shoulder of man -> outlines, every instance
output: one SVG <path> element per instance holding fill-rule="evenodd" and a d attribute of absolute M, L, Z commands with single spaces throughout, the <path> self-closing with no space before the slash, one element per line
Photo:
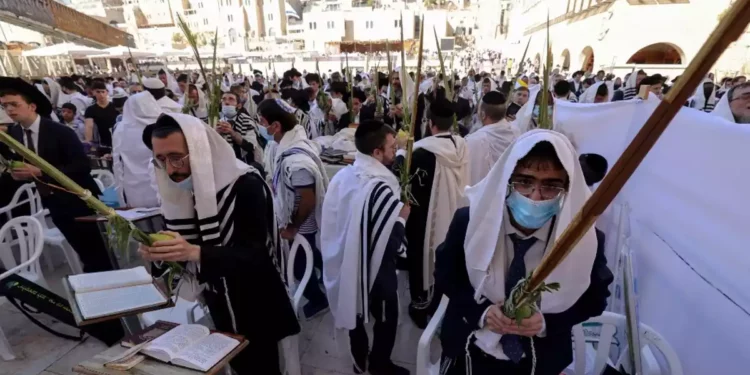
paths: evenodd
<path fill-rule="evenodd" d="M 40 128 L 46 131 L 54 132 L 58 134 L 74 135 L 75 137 L 75 132 L 69 127 L 62 124 L 51 119 L 45 118 L 40 118 Z"/>

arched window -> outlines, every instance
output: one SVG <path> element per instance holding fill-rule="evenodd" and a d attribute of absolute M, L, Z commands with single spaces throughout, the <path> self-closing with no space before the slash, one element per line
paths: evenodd
<path fill-rule="evenodd" d="M 629 64 L 682 64 L 684 54 L 678 46 L 668 43 L 655 43 L 640 49 L 631 56 L 627 62 Z"/>
<path fill-rule="evenodd" d="M 580 57 L 581 65 L 581 69 L 585 72 L 589 72 L 593 71 L 594 67 L 594 52 L 591 46 L 586 46 L 581 53 Z"/>

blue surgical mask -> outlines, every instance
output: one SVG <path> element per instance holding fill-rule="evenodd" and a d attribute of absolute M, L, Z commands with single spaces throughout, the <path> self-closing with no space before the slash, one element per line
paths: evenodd
<path fill-rule="evenodd" d="M 190 176 L 186 178 L 179 182 L 177 182 L 173 181 L 170 177 L 169 181 L 171 181 L 174 185 L 175 186 L 181 190 L 189 192 L 193 192 L 193 187 L 192 176 Z"/>
<path fill-rule="evenodd" d="M 222 108 L 222 113 L 225 117 L 229 118 L 233 118 L 237 113 L 237 110 L 236 106 L 231 106 L 223 105 Z"/>
<path fill-rule="evenodd" d="M 560 203 L 562 195 L 550 200 L 540 201 L 535 201 L 526 197 L 514 190 L 513 190 L 506 200 L 506 203 L 516 223 L 525 228 L 532 229 L 538 229 L 545 225 L 546 222 L 559 213 L 561 207 Z"/>
<path fill-rule="evenodd" d="M 273 135 L 268 133 L 268 129 L 267 128 L 263 126 L 258 126 L 260 135 L 268 141 L 270 141 L 269 142 L 274 140 L 274 136 Z"/>

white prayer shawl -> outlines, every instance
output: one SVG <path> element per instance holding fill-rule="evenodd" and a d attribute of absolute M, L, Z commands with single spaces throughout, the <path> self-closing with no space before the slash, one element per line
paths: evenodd
<path fill-rule="evenodd" d="M 164 64 L 162 68 L 166 73 L 167 79 L 167 83 L 166 88 L 172 91 L 177 97 L 183 96 L 183 94 L 174 76 L 169 70 L 166 64 Z"/>
<path fill-rule="evenodd" d="M 423 286 L 425 291 L 432 285 L 435 255 L 436 248 L 443 242 L 452 218 L 456 210 L 467 205 L 463 190 L 468 183 L 469 169 L 469 152 L 465 140 L 459 136 L 453 136 L 446 138 L 431 136 L 422 139 L 414 144 L 414 150 L 423 149 L 432 153 L 436 156 L 436 162 L 430 197 L 430 205 L 427 209 L 427 221 L 423 245 Z"/>
<path fill-rule="evenodd" d="M 327 175 L 319 156 L 321 150 L 318 144 L 308 139 L 303 127 L 297 124 L 292 130 L 284 134 L 276 150 L 273 166 L 273 184 L 275 211 L 279 225 L 283 228 L 293 221 L 293 216 L 295 201 L 295 193 L 291 179 L 294 172 L 303 169 L 307 170 L 315 179 L 315 190 L 316 198 L 315 217 L 318 227 L 322 226 L 322 205 L 329 182 Z M 284 154 L 293 149 L 298 149 L 302 152 L 291 152 L 287 155 Z M 320 230 L 318 231 L 316 241 L 319 247 Z"/>
<path fill-rule="evenodd" d="M 403 204 L 399 201 L 400 191 L 398 180 L 392 172 L 380 162 L 368 155 L 357 153 L 354 163 L 337 173 L 332 180 L 323 205 L 323 219 L 326 224 L 321 227 L 321 250 L 323 261 L 323 279 L 336 328 L 355 329 L 358 314 L 362 315 L 367 323 L 369 319 L 369 292 L 374 285 L 393 226 L 396 222 Z M 375 204 L 375 212 L 382 207 L 382 212 L 378 218 L 370 209 L 369 199 L 376 188 L 390 190 L 390 195 L 385 190 Z M 369 233 L 376 233 L 380 230 L 380 234 L 370 245 L 363 241 Z M 375 228 L 369 228 L 366 218 L 374 218 Z M 372 256 L 368 260 L 368 247 L 373 247 Z"/>
<path fill-rule="evenodd" d="M 716 105 L 714 109 L 711 113 L 713 115 L 718 116 L 732 122 L 736 122 L 735 118 L 732 111 L 729 102 L 728 93 L 727 91 L 721 98 Z"/>
<path fill-rule="evenodd" d="M 53 79 L 49 77 L 45 77 L 44 80 L 48 86 L 50 91 L 49 97 L 53 108 L 57 108 L 61 106 L 65 102 L 60 102 L 60 94 L 62 93 L 61 86 Z"/>
<path fill-rule="evenodd" d="M 531 130 L 531 121 L 533 117 L 533 111 L 535 104 L 536 98 L 539 93 L 541 89 L 537 84 L 535 87 L 529 89 L 529 98 L 527 102 L 519 109 L 516 115 L 516 119 L 510 124 L 516 128 L 520 135 L 521 134 Z"/>
<path fill-rule="evenodd" d="M 504 119 L 499 122 L 483 126 L 474 133 L 470 134 L 466 139 L 467 147 L 469 151 L 469 176 L 468 185 L 474 186 L 485 177 L 502 154 L 519 135 L 518 130 L 511 126 L 507 120 Z"/>
<path fill-rule="evenodd" d="M 207 109 L 207 105 L 205 97 L 205 93 L 200 89 L 197 89 L 198 95 L 198 102 L 196 107 L 196 103 L 190 103 L 193 105 L 187 113 L 191 115 L 205 121 L 208 117 Z M 182 108 L 184 108 L 186 100 L 189 100 L 187 93 L 186 95 L 181 96 L 177 103 L 181 108 L 180 112 L 182 112 Z"/>
<path fill-rule="evenodd" d="M 167 230 L 183 233 L 183 237 L 190 242 L 213 246 L 224 246 L 231 239 L 233 231 L 243 229 L 233 227 L 233 220 L 224 220 L 219 214 L 219 205 L 230 204 L 233 208 L 233 202 L 226 202 L 226 192 L 230 192 L 233 185 L 239 177 L 247 173 L 259 173 L 256 169 L 237 159 L 232 148 L 217 132 L 195 117 L 179 113 L 167 114 L 179 124 L 187 142 L 193 187 L 193 192 L 181 189 L 172 181 L 164 169 L 155 168 L 154 171 L 161 199 L 161 210 L 165 220 L 165 226 Z M 184 296 L 196 295 L 201 291 L 196 280 L 190 277 L 188 286 L 191 293 Z M 197 264 L 189 262 L 187 268 L 194 273 L 198 272 Z M 217 202 L 217 193 L 226 187 L 225 194 L 221 202 Z M 198 227 L 193 223 L 196 219 L 201 223 Z M 185 220 L 189 220 L 192 224 L 181 224 Z M 223 218 L 231 214 L 231 208 Z M 195 233 L 185 233 L 185 231 L 194 231 Z M 222 232 L 226 234 L 222 239 Z"/>
<path fill-rule="evenodd" d="M 579 103 L 594 103 L 594 102 L 598 88 L 602 85 L 606 85 L 608 89 L 608 102 L 611 101 L 614 94 L 613 85 L 612 81 L 599 81 L 590 86 L 581 94 L 580 98 Z"/>
<path fill-rule="evenodd" d="M 708 112 L 712 112 L 716 104 L 716 88 L 712 81 L 708 79 L 704 79 L 704 80 L 697 88 L 694 95 L 690 100 L 690 107 L 701 111 Z M 706 98 L 703 84 L 704 85 L 707 81 L 713 84 L 713 89 L 710 94 L 709 98 Z"/>
<path fill-rule="evenodd" d="M 349 112 L 347 105 L 343 101 L 342 99 L 338 98 L 332 98 L 332 107 L 331 109 L 332 113 L 336 115 L 338 121 L 339 119 L 340 121 L 341 116 Z"/>
<path fill-rule="evenodd" d="M 505 201 L 510 177 L 518 161 L 522 158 L 539 142 L 548 141 L 553 145 L 570 179 L 569 190 L 564 196 L 562 207 L 556 218 L 552 239 L 547 246 L 553 245 L 591 194 L 585 182 L 576 151 L 570 142 L 564 135 L 550 130 L 536 129 L 521 135 L 503 154 L 487 176 L 478 184 L 466 189 L 466 195 L 470 203 L 470 217 L 464 242 L 466 267 L 470 281 L 475 290 L 475 300 L 483 296 L 496 304 L 505 301 L 505 271 L 506 253 L 514 251 L 505 247 L 506 242 L 502 224 L 506 209 Z M 560 282 L 560 291 L 542 294 L 541 309 L 542 313 L 558 313 L 568 310 L 581 296 L 590 285 L 590 272 L 596 255 L 597 240 L 593 226 L 584 235 L 568 256 L 550 275 L 544 282 Z M 500 336 L 485 328 L 476 332 L 475 337 L 487 348 L 498 347 Z M 493 284 L 493 288 L 485 287 Z"/>
<path fill-rule="evenodd" d="M 182 113 L 182 106 L 178 103 L 166 96 L 164 96 L 157 101 L 157 102 L 164 112 L 169 113 Z"/>
<path fill-rule="evenodd" d="M 153 154 L 142 141 L 142 134 L 146 126 L 155 123 L 157 119 L 163 112 L 149 92 L 142 92 L 132 96 L 125 102 L 122 120 L 115 129 L 112 136 L 113 146 L 113 169 L 115 181 L 115 187 L 118 193 L 123 192 L 128 202 L 120 202 L 123 206 L 127 203 L 129 207 L 156 207 L 160 204 L 156 187 L 152 183 L 151 161 Z"/>

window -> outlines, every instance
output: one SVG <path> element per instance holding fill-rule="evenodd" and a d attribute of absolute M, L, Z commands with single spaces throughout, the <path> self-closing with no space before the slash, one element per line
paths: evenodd
<path fill-rule="evenodd" d="M 227 0 L 227 4 L 228 6 L 232 6 L 232 0 Z"/>
<path fill-rule="evenodd" d="M 366 21 L 366 28 L 368 29 L 372 29 L 373 27 L 373 21 Z"/>
<path fill-rule="evenodd" d="M 401 20 L 397 20 L 399 19 L 395 20 L 394 21 L 394 27 L 396 28 L 400 28 L 401 24 Z"/>
<path fill-rule="evenodd" d="M 329 29 L 333 29 L 335 24 L 334 25 L 334 21 L 327 21 L 327 28 Z"/>
<path fill-rule="evenodd" d="M 309 28 L 312 30 L 318 29 L 317 28 L 316 22 L 311 22 L 309 24 Z"/>
<path fill-rule="evenodd" d="M 273 19 L 273 14 L 268 14 L 268 17 L 267 17 L 269 21 L 272 21 Z"/>
<path fill-rule="evenodd" d="M 203 8 L 203 3 L 201 2 L 198 3 L 198 8 L 201 9 Z"/>
<path fill-rule="evenodd" d="M 206 25 L 208 25 L 208 21 L 205 17 L 203 20 L 203 24 Z"/>

